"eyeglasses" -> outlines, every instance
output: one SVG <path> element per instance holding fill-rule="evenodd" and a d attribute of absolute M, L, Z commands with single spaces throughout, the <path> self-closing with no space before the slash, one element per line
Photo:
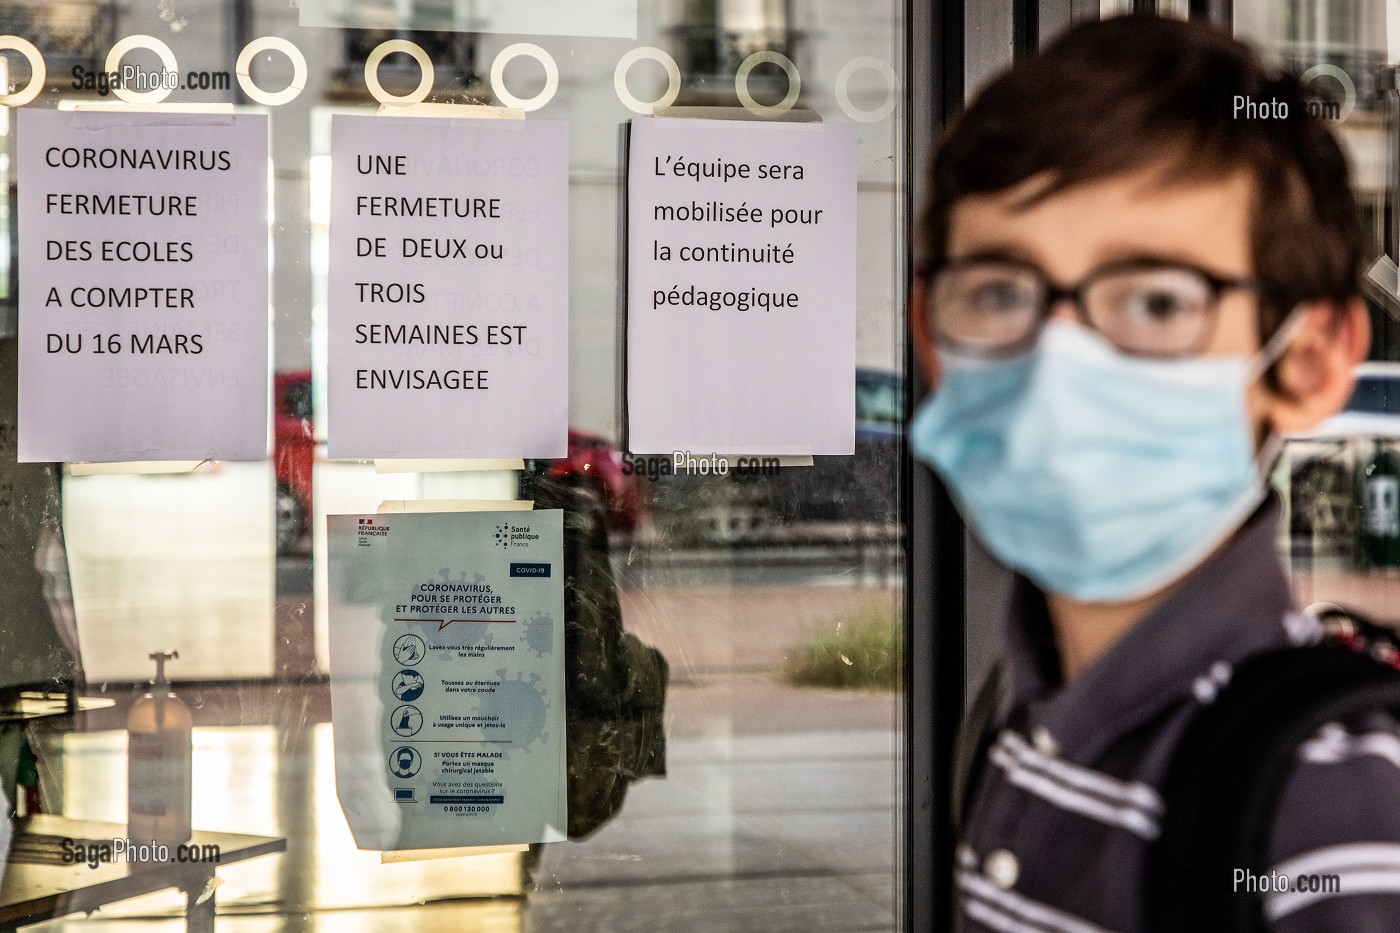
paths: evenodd
<path fill-rule="evenodd" d="M 1179 357 L 1203 352 L 1214 329 L 1220 298 L 1228 290 L 1242 289 L 1262 293 L 1265 287 L 1255 279 L 1226 277 L 1186 264 L 1134 260 L 1102 267 L 1071 287 L 1056 286 L 1038 266 L 1009 260 L 970 259 L 951 262 L 933 271 L 928 312 L 931 325 L 941 341 L 978 356 L 998 357 L 1012 355 L 1033 346 L 1054 304 L 1070 298 L 1081 320 L 1126 354 L 1156 357 Z"/>

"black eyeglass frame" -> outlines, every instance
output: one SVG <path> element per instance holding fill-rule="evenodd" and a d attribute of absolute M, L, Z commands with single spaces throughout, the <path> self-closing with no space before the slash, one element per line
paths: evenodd
<path fill-rule="evenodd" d="M 1177 270 L 1193 274 L 1208 286 L 1207 322 L 1196 345 L 1178 352 L 1146 353 L 1114 345 L 1118 351 L 1127 355 L 1158 359 L 1178 359 L 1200 355 L 1213 336 L 1218 323 L 1220 300 L 1227 291 L 1250 290 L 1262 301 L 1269 300 L 1273 290 L 1264 282 L 1255 278 L 1222 275 L 1197 265 L 1183 261 L 1148 258 L 1135 258 L 1111 262 L 1095 268 L 1075 284 L 1067 286 L 1056 283 L 1038 266 L 1031 262 L 1007 258 L 969 257 L 925 265 L 922 271 L 928 291 L 925 313 L 927 324 L 939 340 L 969 355 L 991 359 L 1016 356 L 1035 346 L 1054 306 L 1063 299 L 1069 299 L 1082 323 L 1097 333 L 1103 333 L 1093 324 L 1084 300 L 1084 293 L 1101 278 L 1139 270 Z M 1035 322 L 1024 337 L 1012 344 L 992 348 L 967 343 L 945 333 L 939 327 L 934 299 L 938 278 L 946 272 L 976 266 L 992 266 L 1017 269 L 1031 273 L 1041 285 L 1041 298 Z"/>

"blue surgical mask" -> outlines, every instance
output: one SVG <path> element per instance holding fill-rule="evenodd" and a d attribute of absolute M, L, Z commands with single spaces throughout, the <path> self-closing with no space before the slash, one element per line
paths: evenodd
<path fill-rule="evenodd" d="M 1010 359 L 986 360 L 941 350 L 942 381 L 935 394 L 920 407 L 909 425 L 912 450 L 941 474 L 965 516 L 994 556 L 1047 590 L 1088 601 L 1125 601 L 1154 592 L 1189 572 L 1227 538 L 1262 501 L 1266 490 L 1246 402 L 1247 389 L 1287 338 L 1288 325 L 1257 358 L 1219 357 L 1160 360 L 1123 355 L 1091 329 L 1053 320 L 1047 323 L 1034 350 Z"/>

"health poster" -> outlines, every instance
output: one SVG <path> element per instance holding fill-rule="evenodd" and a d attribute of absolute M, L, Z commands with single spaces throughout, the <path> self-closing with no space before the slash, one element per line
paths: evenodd
<path fill-rule="evenodd" d="M 855 415 L 856 188 L 857 139 L 854 125 L 661 118 L 645 118 L 632 121 L 628 171 L 627 361 L 628 449 L 637 454 L 853 454 Z"/>
<path fill-rule="evenodd" d="M 332 458 L 554 458 L 566 454 L 568 418 L 568 140 L 566 123 L 500 119 L 337 115 L 332 118 L 332 170 L 328 310 L 328 451 Z"/>
<path fill-rule="evenodd" d="M 338 797 L 359 848 L 389 850 L 531 843 L 563 840 L 566 827 L 562 511 L 531 511 L 329 516 L 331 695 Z"/>
<path fill-rule="evenodd" d="M 19 344 L 19 461 L 262 460 L 268 452 L 268 136 L 266 115 L 25 110 L 18 111 Z"/>

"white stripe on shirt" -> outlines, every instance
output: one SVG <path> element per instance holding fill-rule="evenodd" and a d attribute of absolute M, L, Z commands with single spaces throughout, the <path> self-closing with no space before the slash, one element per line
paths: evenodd
<path fill-rule="evenodd" d="M 1050 933 L 1049 928 L 1038 926 L 1032 926 L 981 901 L 970 899 L 965 904 L 964 912 L 966 916 L 999 933 Z"/>
<path fill-rule="evenodd" d="M 1057 933 L 1109 933 L 1105 929 L 1077 916 L 1036 901 L 1016 892 L 1003 889 L 979 874 L 968 871 L 959 871 L 957 878 L 959 888 L 971 899 L 966 902 L 965 911 L 973 917 L 972 909 L 975 904 L 983 903 L 1021 924 L 1016 930 L 1048 930 Z"/>
<path fill-rule="evenodd" d="M 1377 756 L 1400 769 L 1400 739 L 1393 732 L 1377 731 L 1366 733 L 1353 733 L 1335 721 L 1324 725 L 1314 737 L 1300 746 L 1299 757 L 1304 762 L 1322 764 L 1334 764 L 1352 760 L 1365 755 Z"/>
<path fill-rule="evenodd" d="M 1400 894 L 1400 843 L 1350 843 L 1310 851 L 1280 863 L 1272 871 L 1285 877 L 1292 886 L 1300 875 L 1335 875 L 1338 882 L 1334 891 L 1290 891 L 1267 894 L 1264 900 L 1265 915 L 1272 922 L 1325 899 L 1366 894 Z"/>
<path fill-rule="evenodd" d="M 1294 891 L 1266 895 L 1264 902 L 1265 915 L 1271 923 L 1320 901 L 1334 898 L 1367 894 L 1391 894 L 1400 895 L 1400 870 L 1376 870 L 1369 871 L 1337 872 L 1339 890 L 1314 892 Z"/>
<path fill-rule="evenodd" d="M 1123 781 L 1103 773 L 1043 754 L 1031 746 L 1024 737 L 1011 730 L 1004 730 L 997 742 L 1013 755 L 1022 765 L 1042 773 L 1071 788 L 1087 791 L 1108 800 L 1133 806 L 1151 814 L 1160 815 L 1164 807 L 1157 791 L 1144 783 Z"/>
<path fill-rule="evenodd" d="M 1302 874 L 1313 874 L 1350 869 L 1384 867 L 1400 872 L 1400 843 L 1380 842 L 1359 842 L 1342 844 L 1311 850 L 1277 864 L 1272 871 L 1292 877 Z"/>
<path fill-rule="evenodd" d="M 1017 756 L 1008 748 L 1005 740 L 1008 734 L 1004 732 L 1002 740 L 990 750 L 989 760 L 1004 771 L 1010 783 L 1060 808 L 1108 825 L 1124 828 L 1146 839 L 1155 839 L 1160 833 L 1158 816 L 1162 808 L 1160 798 L 1145 785 L 1134 785 L 1135 794 L 1124 793 L 1124 785 L 1104 775 L 1057 763 L 1058 767 L 1047 767 L 1044 762 Z M 1115 803 L 1078 788 L 1088 784 L 1100 786 L 1107 781 L 1120 784 Z M 1137 801 L 1147 798 L 1151 806 L 1144 806 Z M 1090 781 L 1088 775 L 1101 780 Z"/>

